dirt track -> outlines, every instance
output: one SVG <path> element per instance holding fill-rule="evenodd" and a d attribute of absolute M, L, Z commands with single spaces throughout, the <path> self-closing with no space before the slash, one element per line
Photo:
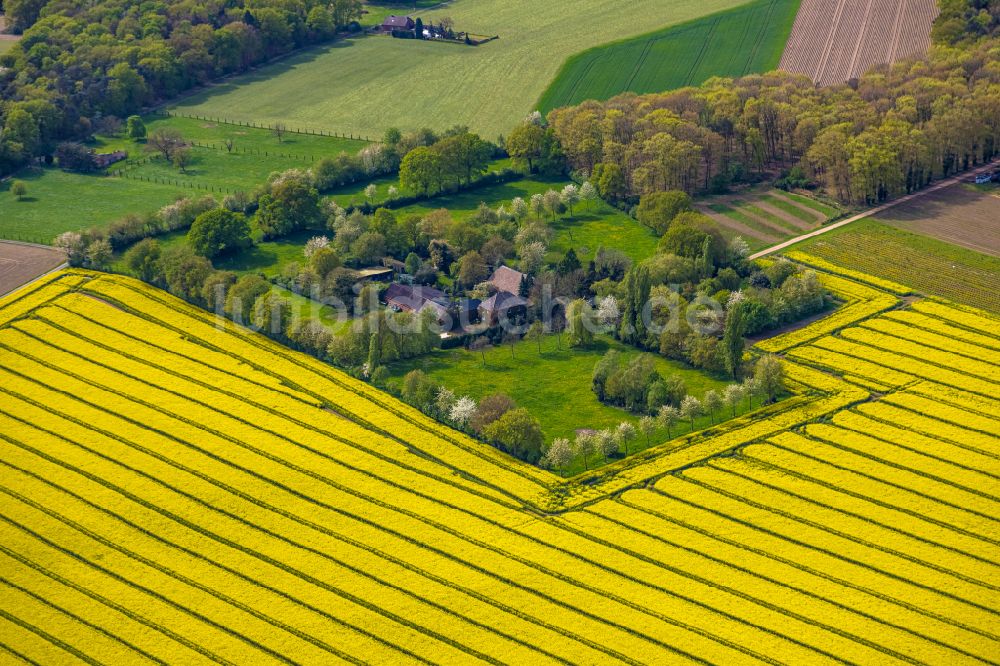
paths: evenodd
<path fill-rule="evenodd" d="M 0 241 L 0 296 L 62 265 L 66 259 L 65 255 L 60 251 L 52 248 L 41 246 L 4 241 Z"/>
<path fill-rule="evenodd" d="M 936 0 L 803 0 L 779 66 L 784 70 L 806 74 L 820 85 L 840 83 L 859 76 L 873 66 L 924 53 L 929 48 L 931 23 L 938 13 Z"/>

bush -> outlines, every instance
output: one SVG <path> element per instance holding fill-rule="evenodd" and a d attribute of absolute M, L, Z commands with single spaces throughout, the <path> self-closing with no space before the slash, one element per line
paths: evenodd
<path fill-rule="evenodd" d="M 541 457 L 544 438 L 539 422 L 525 408 L 517 408 L 507 412 L 497 420 L 483 429 L 483 435 L 503 451 L 520 459 L 532 464 L 536 463 Z"/>
<path fill-rule="evenodd" d="M 187 235 L 188 242 L 197 254 L 210 258 L 233 251 L 245 249 L 253 245 L 250 235 L 250 223 L 242 213 L 236 213 L 223 208 L 217 208 L 200 215 L 195 219 Z"/>

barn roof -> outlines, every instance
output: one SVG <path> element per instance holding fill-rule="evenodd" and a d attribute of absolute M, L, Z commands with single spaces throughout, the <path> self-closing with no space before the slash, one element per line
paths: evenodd
<path fill-rule="evenodd" d="M 504 266 L 499 266 L 487 281 L 492 284 L 500 291 L 510 292 L 512 294 L 519 294 L 522 281 L 525 275 L 517 270 Z"/>
<path fill-rule="evenodd" d="M 414 24 L 413 20 L 408 16 L 403 16 L 389 15 L 383 22 L 381 26 L 395 28 L 412 28 Z"/>
<path fill-rule="evenodd" d="M 487 312 L 507 310 L 513 307 L 528 305 L 526 300 L 507 291 L 500 291 L 495 294 L 481 303 L 480 308 Z"/>

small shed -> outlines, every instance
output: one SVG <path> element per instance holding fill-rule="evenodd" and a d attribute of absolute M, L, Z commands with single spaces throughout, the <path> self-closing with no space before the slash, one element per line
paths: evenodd
<path fill-rule="evenodd" d="M 384 282 L 390 281 L 395 273 L 391 267 L 373 266 L 360 269 L 355 271 L 358 282 L 371 282 L 375 281 Z"/>
<path fill-rule="evenodd" d="M 384 34 L 390 34 L 396 31 L 413 31 L 415 28 L 415 23 L 413 19 L 408 16 L 403 16 L 389 15 L 383 22 L 380 27 L 380 31 Z"/>
<path fill-rule="evenodd" d="M 120 161 L 127 159 L 127 152 L 119 150 L 109 153 L 98 153 L 93 155 L 94 162 L 97 168 L 102 169 Z"/>

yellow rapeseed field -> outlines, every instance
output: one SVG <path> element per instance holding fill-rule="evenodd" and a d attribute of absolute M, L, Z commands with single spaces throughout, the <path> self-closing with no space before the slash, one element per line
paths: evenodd
<path fill-rule="evenodd" d="M 832 315 L 756 345 L 759 351 L 782 353 L 791 398 L 711 429 L 678 438 L 568 480 L 507 457 L 347 375 L 128 278 L 71 270 L 52 275 L 0 300 L 0 661 L 33 663 L 190 664 L 471 663 L 763 663 L 950 664 L 997 662 L 1000 644 L 1000 319 L 803 256 L 843 303 Z"/>

